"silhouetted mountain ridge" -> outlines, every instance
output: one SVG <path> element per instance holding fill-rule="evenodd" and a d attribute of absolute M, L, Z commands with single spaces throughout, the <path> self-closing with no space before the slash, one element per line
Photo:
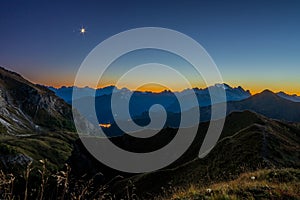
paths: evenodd
<path fill-rule="evenodd" d="M 276 119 L 288 121 L 300 122 L 300 103 L 291 101 L 286 99 L 282 98 L 276 94 L 269 90 L 266 90 L 261 93 L 252 96 L 248 98 L 241 101 L 233 102 L 228 102 L 227 107 L 229 113 L 235 111 L 250 110 L 271 118 Z"/>
<path fill-rule="evenodd" d="M 286 93 L 281 91 L 282 92 L 277 93 L 277 95 L 288 100 L 295 102 L 300 102 L 300 96 L 298 96 L 295 94 L 291 95 L 287 94 Z"/>
<path fill-rule="evenodd" d="M 199 105 L 201 113 L 201 121 L 205 121 L 210 120 L 210 115 L 211 101 L 208 88 L 203 89 L 199 88 L 188 89 L 178 92 L 165 91 L 158 93 L 149 92 L 131 91 L 126 88 L 119 89 L 113 86 L 109 86 L 104 88 L 100 88 L 96 90 L 89 88 L 75 88 L 82 91 L 79 96 L 80 98 L 75 100 L 76 104 L 80 101 L 87 105 L 77 109 L 89 120 L 89 109 L 87 109 L 88 103 L 95 96 L 91 96 L 91 92 L 93 91 L 93 95 L 97 95 L 95 99 L 97 116 L 100 123 L 114 123 L 114 118 L 116 117 L 122 121 L 128 121 L 128 116 L 120 114 L 113 114 L 111 108 L 111 97 L 113 91 L 119 105 L 128 103 L 131 116 L 136 122 L 141 122 L 141 124 L 148 124 L 145 122 L 149 121 L 148 113 L 151 106 L 155 104 L 161 104 L 166 110 L 170 119 L 170 123 L 165 125 L 174 127 L 178 122 L 181 110 L 184 112 L 189 112 L 189 110 Z M 250 92 L 245 90 L 241 86 L 234 88 L 225 83 L 223 84 L 215 84 L 212 88 L 216 90 L 221 89 L 225 89 L 227 102 L 228 102 L 228 113 L 235 111 L 250 110 L 264 115 L 271 118 L 289 121 L 300 121 L 299 112 L 299 105 L 297 101 L 298 96 L 279 93 L 276 94 L 269 90 L 266 90 L 258 94 L 251 96 Z M 62 87 L 55 92 L 58 93 L 64 90 L 68 90 L 68 95 L 72 94 L 72 87 Z M 185 107 L 181 108 L 175 94 L 185 102 Z M 196 94 L 198 100 L 197 104 L 192 103 L 191 99 L 193 95 L 192 93 Z M 216 97 L 216 103 L 222 103 L 220 98 Z M 68 96 L 67 101 L 71 101 Z"/>
<path fill-rule="evenodd" d="M 116 110 L 122 110 L 117 106 L 122 105 L 129 105 L 129 111 L 132 118 L 140 118 L 140 116 L 147 114 L 152 105 L 158 104 L 163 106 L 166 109 L 167 113 L 171 113 L 180 112 L 181 110 L 186 111 L 198 105 L 203 106 L 207 106 L 211 104 L 209 89 L 217 91 L 225 89 L 228 101 L 236 101 L 247 98 L 251 95 L 249 91 L 245 91 L 242 87 L 233 88 L 226 84 L 217 84 L 204 89 L 195 88 L 184 90 L 180 92 L 173 92 L 166 90 L 158 93 L 152 92 L 131 91 L 126 88 L 119 89 L 113 86 L 109 86 L 104 88 L 100 88 L 94 91 L 90 88 L 64 87 L 54 90 L 58 96 L 65 99 L 67 102 L 71 103 L 70 97 L 73 89 L 78 91 L 76 92 L 77 96 L 74 100 L 74 104 L 81 114 L 92 121 L 90 118 L 91 109 L 89 109 L 90 102 L 95 101 L 97 114 L 99 123 L 113 123 L 115 117 L 123 121 L 130 120 L 126 114 L 118 113 L 112 113 L 111 106 L 111 101 L 112 93 L 114 93 Z M 220 102 L 224 101 L 224 98 L 217 96 L 222 93 L 215 92 L 216 102 Z M 184 107 L 180 107 L 177 96 L 184 102 Z M 190 99 L 193 98 L 195 92 L 198 102 L 191 101 Z M 67 94 L 67 98 L 62 94 Z M 94 94 L 91 94 L 92 90 Z M 76 106 L 81 105 L 83 106 Z"/>
<path fill-rule="evenodd" d="M 120 89 L 112 85 L 106 87 L 95 89 L 97 90 L 87 87 L 81 88 L 74 86 L 67 87 L 63 86 L 59 88 L 56 88 L 49 86 L 49 89 L 53 91 L 60 97 L 66 101 L 66 102 L 71 103 L 72 99 L 72 91 L 77 90 L 77 95 L 76 99 L 80 98 L 89 97 L 95 97 L 106 95 L 110 95 L 114 92 L 118 93 L 119 92 L 125 93 L 128 95 L 135 93 L 135 94 L 152 95 L 160 95 L 164 96 L 164 95 L 173 93 L 180 96 L 186 96 L 187 101 L 191 93 L 195 93 L 199 97 L 204 97 L 205 94 L 205 99 L 198 98 L 200 102 L 206 105 L 210 105 L 210 100 L 206 98 L 209 97 L 209 93 L 208 88 L 198 88 L 186 89 L 179 92 L 175 91 L 173 92 L 166 90 L 160 92 L 142 91 L 132 91 L 126 88 L 122 88 Z M 240 86 L 233 88 L 227 84 L 216 84 L 213 86 L 208 87 L 211 88 L 221 88 L 226 90 L 227 98 L 229 100 L 240 100 L 248 97 L 251 95 L 249 91 L 246 91 Z M 193 107 L 194 105 L 190 106 Z"/>

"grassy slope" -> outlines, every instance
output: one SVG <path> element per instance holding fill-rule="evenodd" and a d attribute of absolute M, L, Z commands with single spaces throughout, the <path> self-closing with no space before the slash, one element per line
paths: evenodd
<path fill-rule="evenodd" d="M 300 169 L 278 169 L 276 170 L 261 170 L 240 175 L 237 179 L 231 181 L 225 182 L 217 183 L 204 187 L 192 185 L 186 188 L 180 188 L 174 189 L 173 187 L 170 195 L 157 197 L 157 199 L 187 200 L 188 199 L 257 199 L 300 199 Z"/>
<path fill-rule="evenodd" d="M 50 169 L 56 170 L 62 167 L 71 154 L 73 147 L 73 143 L 76 137 L 75 133 L 65 132 L 52 132 L 40 135 L 35 135 L 27 137 L 4 136 L 0 136 L 0 150 L 1 154 L 6 155 L 24 154 L 30 157 L 34 160 L 34 164 L 38 164 L 38 161 L 42 159 L 47 159 Z M 6 169 L 2 167 L 0 162 L 0 169 Z"/>

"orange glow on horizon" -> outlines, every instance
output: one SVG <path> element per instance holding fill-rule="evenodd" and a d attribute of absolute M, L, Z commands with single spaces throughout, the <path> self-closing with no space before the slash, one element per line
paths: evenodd
<path fill-rule="evenodd" d="M 285 82 L 278 82 L 274 83 L 274 82 L 261 81 L 253 82 L 239 81 L 238 83 L 229 81 L 225 82 L 230 85 L 232 87 L 236 87 L 241 86 L 244 90 L 248 90 L 250 91 L 252 95 L 260 93 L 264 91 L 265 90 L 269 90 L 275 93 L 282 92 L 283 92 L 289 95 L 295 95 L 300 96 L 300 92 L 298 87 L 295 87 L 296 84 L 292 84 Z"/>
<path fill-rule="evenodd" d="M 280 80 L 266 79 L 262 80 L 258 78 L 254 79 L 255 78 L 233 77 L 223 78 L 224 82 L 232 87 L 236 87 L 241 86 L 245 90 L 249 90 L 252 95 L 255 94 L 260 93 L 266 89 L 268 89 L 276 93 L 282 91 L 290 95 L 296 94 L 296 95 L 300 96 L 300 84 L 298 80 L 292 79 L 288 80 L 284 79 Z M 74 82 L 76 74 L 72 74 L 67 71 L 59 74 L 54 71 L 42 76 L 35 76 L 31 73 L 21 73 L 25 78 L 34 83 L 48 86 L 52 86 L 56 88 L 59 88 L 63 86 L 69 87 L 74 85 Z M 160 92 L 166 90 L 176 91 L 178 92 L 188 88 L 184 88 L 180 85 L 177 86 L 173 81 L 173 88 L 171 89 L 161 86 L 157 84 L 147 84 L 138 88 L 137 91 L 143 91 Z M 102 84 L 98 84 L 97 87 L 93 87 L 93 83 L 90 82 L 88 78 L 77 87 L 85 87 L 87 86 L 94 89 L 101 88 L 109 86 L 114 85 L 114 78 L 109 77 L 100 83 Z M 205 88 L 207 87 L 203 81 L 199 80 L 194 80 L 190 83 L 193 88 Z M 127 87 L 130 90 L 134 90 L 135 83 L 129 83 L 125 85 L 119 86 L 117 87 L 119 88 Z"/>
<path fill-rule="evenodd" d="M 294 95 L 300 96 L 300 92 L 297 91 L 299 88 L 286 87 L 286 89 L 275 87 L 254 86 L 250 87 L 248 84 L 242 85 L 234 85 L 228 84 L 232 87 L 236 87 L 240 86 L 245 90 L 249 90 L 252 95 L 260 93 L 264 91 L 265 90 L 269 90 L 275 93 L 281 92 L 285 92 L 287 94 L 292 95 L 296 94 Z M 156 86 L 158 85 L 151 86 L 147 85 L 138 88 L 137 91 L 146 92 L 151 92 L 158 93 L 166 90 L 170 90 L 170 89 L 162 86 Z M 46 84 L 44 85 L 52 86 L 56 88 L 59 88 L 63 86 L 70 87 L 74 85 L 72 84 Z M 177 87 L 179 88 L 174 91 L 175 90 L 171 90 L 173 92 L 179 92 L 185 89 L 189 89 L 187 88 L 183 88 Z M 103 85 L 96 87 L 99 88 L 103 88 L 109 86 L 113 86 L 110 84 L 106 84 L 108 85 Z M 202 88 L 206 88 L 206 86 L 193 86 L 195 89 L 195 87 Z M 127 88 L 130 90 L 134 90 L 130 87 L 128 87 L 124 86 L 120 88 Z M 90 87 L 87 85 L 85 86 L 79 86 L 82 87 Z"/>
<path fill-rule="evenodd" d="M 231 82 L 233 81 L 225 81 L 225 83 L 226 83 L 232 87 L 236 87 L 241 86 L 244 90 L 248 90 L 250 91 L 252 95 L 260 93 L 266 89 L 270 90 L 275 93 L 283 91 L 284 92 L 290 95 L 294 95 L 295 94 L 299 96 L 300 96 L 300 93 L 299 88 L 291 86 L 291 84 L 285 83 L 278 83 L 278 84 L 259 82 L 260 81 L 255 82 L 237 81 Z M 69 87 L 74 85 L 75 84 L 67 79 L 61 79 L 65 81 L 56 82 L 55 79 L 51 79 L 50 80 L 48 76 L 47 79 L 43 79 L 43 81 L 41 77 L 39 80 L 29 80 L 35 83 L 40 84 L 48 86 L 52 86 L 56 88 L 59 88 L 63 86 Z M 155 84 L 147 84 L 143 86 L 142 86 L 137 89 L 137 91 L 141 91 L 143 92 L 147 91 L 156 92 L 161 92 L 165 90 L 169 90 L 171 89 Z M 114 84 L 107 83 L 106 84 L 102 84 L 97 86 L 97 88 L 101 88 L 113 85 Z M 206 88 L 206 85 L 202 84 L 197 85 L 192 83 L 192 87 L 205 88 Z M 179 86 L 177 87 L 175 91 L 181 91 L 188 88 L 183 88 Z M 129 89 L 133 91 L 132 87 L 128 86 L 123 86 L 120 88 L 125 87 Z M 81 85 L 78 87 L 87 87 L 85 86 L 91 87 L 89 86 L 91 85 L 87 84 L 85 85 Z M 170 90 L 173 91 L 174 93 L 174 90 Z"/>
<path fill-rule="evenodd" d="M 138 91 L 147 92 L 153 92 L 157 93 L 167 90 L 171 90 L 168 88 L 160 85 L 154 84 L 149 84 L 142 86 L 137 89 Z"/>

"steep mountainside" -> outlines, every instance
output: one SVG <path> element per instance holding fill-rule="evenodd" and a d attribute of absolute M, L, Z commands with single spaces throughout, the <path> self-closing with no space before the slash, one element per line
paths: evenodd
<path fill-rule="evenodd" d="M 32 84 L 21 76 L 19 74 L 0 68 L 0 122 L 7 133 L 12 135 L 23 134 L 27 133 L 32 135 L 32 132 L 39 131 L 44 128 L 53 130 L 60 129 L 73 130 L 72 114 L 70 106 L 48 89 L 42 86 Z"/>
<path fill-rule="evenodd" d="M 37 85 L 31 83 L 18 74 L 0 67 L 0 157 L 0 169 L 8 169 L 15 165 L 21 164 L 22 165 L 26 164 L 30 161 L 36 161 L 40 159 L 48 159 L 53 167 L 62 166 L 72 151 L 72 143 L 77 136 L 73 133 L 74 129 L 71 107 L 47 88 Z"/>

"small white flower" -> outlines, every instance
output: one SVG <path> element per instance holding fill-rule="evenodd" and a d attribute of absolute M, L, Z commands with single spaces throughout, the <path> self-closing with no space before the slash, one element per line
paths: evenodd
<path fill-rule="evenodd" d="M 255 180 L 257 178 L 255 176 L 251 176 L 251 180 Z"/>
<path fill-rule="evenodd" d="M 211 193 L 212 191 L 213 190 L 209 188 L 207 189 L 206 190 L 207 193 Z"/>

